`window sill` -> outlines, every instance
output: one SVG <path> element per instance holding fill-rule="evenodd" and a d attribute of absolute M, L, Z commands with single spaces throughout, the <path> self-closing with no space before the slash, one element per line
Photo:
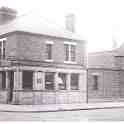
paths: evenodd
<path fill-rule="evenodd" d="M 51 59 L 48 59 L 44 61 L 48 62 L 53 62 L 53 60 Z"/>
<path fill-rule="evenodd" d="M 69 89 L 73 91 L 74 90 L 81 90 L 79 89 Z"/>
<path fill-rule="evenodd" d="M 64 61 L 64 63 L 69 64 L 77 64 L 77 62 L 73 61 Z"/>
<path fill-rule="evenodd" d="M 27 91 L 32 91 L 33 89 L 34 88 L 30 89 L 32 88 L 29 89 L 27 88 L 23 88 L 23 90 L 29 92 Z"/>

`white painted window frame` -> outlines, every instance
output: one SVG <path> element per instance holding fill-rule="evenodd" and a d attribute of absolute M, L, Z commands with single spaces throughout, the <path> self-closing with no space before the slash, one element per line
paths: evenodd
<path fill-rule="evenodd" d="M 69 45 L 69 61 L 64 61 L 64 63 L 69 64 L 77 64 L 76 59 L 75 61 L 71 61 L 71 45 L 77 46 L 76 45 L 78 44 L 76 42 L 72 42 L 66 41 L 65 40 L 64 45 L 66 44 Z"/>
<path fill-rule="evenodd" d="M 45 44 L 51 44 L 53 47 L 54 42 L 50 40 L 49 40 L 45 42 L 47 43 Z M 53 62 L 53 59 L 45 59 L 46 62 Z"/>
<path fill-rule="evenodd" d="M 54 44 L 54 42 L 52 41 L 46 41 L 46 44 Z"/>

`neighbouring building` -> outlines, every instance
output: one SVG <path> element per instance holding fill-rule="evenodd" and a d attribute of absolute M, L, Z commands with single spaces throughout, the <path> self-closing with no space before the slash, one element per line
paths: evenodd
<path fill-rule="evenodd" d="M 87 81 L 86 58 L 86 42 L 79 36 L 74 32 L 74 14 L 66 17 L 67 28 L 68 30 L 60 28 L 54 24 L 50 23 L 39 15 L 35 13 L 31 13 L 20 16 L 17 16 L 17 12 L 9 8 L 3 7 L 0 10 L 0 103 L 17 104 L 58 104 L 81 103 L 85 103 L 87 99 Z"/>
<path fill-rule="evenodd" d="M 124 99 L 124 44 L 122 44 L 121 47 L 114 49 L 110 51 L 97 52 L 91 53 L 88 56 L 88 81 L 87 88 L 88 102 L 107 102 L 105 101 L 114 102 L 123 101 Z"/>

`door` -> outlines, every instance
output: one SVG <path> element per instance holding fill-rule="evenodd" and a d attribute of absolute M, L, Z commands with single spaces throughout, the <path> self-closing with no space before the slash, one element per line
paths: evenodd
<path fill-rule="evenodd" d="M 13 93 L 14 79 L 14 72 L 13 71 L 9 71 L 9 76 L 8 74 L 9 78 L 9 83 L 8 96 L 8 103 L 11 103 L 13 98 Z"/>

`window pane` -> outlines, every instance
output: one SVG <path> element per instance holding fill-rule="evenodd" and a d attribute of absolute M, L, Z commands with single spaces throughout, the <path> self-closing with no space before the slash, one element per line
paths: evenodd
<path fill-rule="evenodd" d="M 93 89 L 96 90 L 98 89 L 98 77 L 99 76 L 95 75 L 93 77 L 94 82 Z"/>
<path fill-rule="evenodd" d="M 3 41 L 1 41 L 0 44 L 0 59 L 5 59 L 5 40 Z"/>
<path fill-rule="evenodd" d="M 2 59 L 2 49 L 0 47 L 0 59 Z"/>
<path fill-rule="evenodd" d="M 59 89 L 61 90 L 65 90 L 66 88 L 66 74 L 63 73 L 59 73 L 59 78 L 61 79 L 61 83 L 59 83 Z"/>
<path fill-rule="evenodd" d="M 33 72 L 29 71 L 23 71 L 23 88 L 26 89 L 32 89 L 33 87 Z"/>
<path fill-rule="evenodd" d="M 52 44 L 46 44 L 46 59 L 52 59 Z"/>
<path fill-rule="evenodd" d="M 71 89 L 74 90 L 78 90 L 79 88 L 79 74 L 71 74 Z"/>
<path fill-rule="evenodd" d="M 0 42 L 0 60 L 2 57 L 2 42 Z"/>
<path fill-rule="evenodd" d="M 7 42 L 3 41 L 3 59 L 5 59 L 5 43 Z"/>
<path fill-rule="evenodd" d="M 68 44 L 64 44 L 65 57 L 65 61 L 69 61 L 69 45 Z"/>
<path fill-rule="evenodd" d="M 43 83 L 42 80 L 42 72 L 38 72 L 37 75 L 37 82 L 38 84 L 42 84 Z"/>
<path fill-rule="evenodd" d="M 75 45 L 71 45 L 71 61 L 75 61 L 76 55 L 76 46 Z"/>
<path fill-rule="evenodd" d="M 52 72 L 46 72 L 45 75 L 45 89 L 50 90 L 54 90 L 54 73 Z"/>

